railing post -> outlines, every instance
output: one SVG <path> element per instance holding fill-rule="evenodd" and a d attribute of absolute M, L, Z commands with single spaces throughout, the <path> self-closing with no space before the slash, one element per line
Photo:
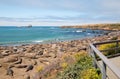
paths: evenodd
<path fill-rule="evenodd" d="M 117 53 L 117 50 L 119 46 L 119 42 L 117 40 L 116 44 L 115 53 Z"/>
<path fill-rule="evenodd" d="M 96 62 L 96 58 L 95 53 L 91 47 L 90 50 L 90 55 L 92 56 L 93 60 L 93 66 L 96 68 L 98 68 Z"/>
<path fill-rule="evenodd" d="M 93 59 L 93 63 L 95 67 L 99 67 L 102 75 L 102 79 L 106 79 L 108 77 L 106 71 L 107 71 L 106 66 L 119 78 L 117 79 L 120 79 L 120 69 L 115 66 L 112 62 L 108 60 L 108 58 L 99 51 L 96 47 L 96 45 L 104 44 L 108 43 L 112 43 L 116 44 L 116 50 L 115 50 L 117 53 L 117 48 L 119 48 L 119 44 L 120 40 L 116 41 L 108 42 L 97 43 L 93 44 L 90 44 L 90 51 L 89 52 Z M 99 64 L 97 61 L 96 55 L 99 56 L 102 62 L 102 64 Z"/>
<path fill-rule="evenodd" d="M 104 61 L 102 61 L 102 79 L 106 79 L 107 75 L 106 77 L 106 63 L 105 65 Z"/>
<path fill-rule="evenodd" d="M 91 55 L 91 48 L 92 47 L 88 46 L 88 50 L 87 51 L 89 55 L 90 57 Z"/>

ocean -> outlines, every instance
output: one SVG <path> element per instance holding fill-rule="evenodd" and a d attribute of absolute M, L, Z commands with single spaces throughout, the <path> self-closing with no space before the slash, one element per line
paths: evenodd
<path fill-rule="evenodd" d="M 0 45 L 15 45 L 26 44 L 37 43 L 41 43 L 54 42 L 58 41 L 73 40 L 85 38 L 99 36 L 104 34 L 105 32 L 106 31 L 100 30 L 94 30 L 86 29 L 66 28 L 63 29 L 63 28 L 55 26 L 34 26 L 30 28 L 22 27 L 4 26 L 0 26 Z"/>

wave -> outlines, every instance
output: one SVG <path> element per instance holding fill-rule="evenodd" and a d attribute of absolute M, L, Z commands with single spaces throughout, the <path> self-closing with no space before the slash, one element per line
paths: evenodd
<path fill-rule="evenodd" d="M 78 30 L 75 32 L 79 33 L 80 32 L 84 32 L 82 30 Z"/>
<path fill-rule="evenodd" d="M 92 33 L 87 33 L 87 35 L 90 35 Z"/>
<path fill-rule="evenodd" d="M 78 32 L 76 33 L 84 32 L 81 30 L 76 30 L 78 31 L 72 31 L 74 32 Z"/>
<path fill-rule="evenodd" d="M 42 40 L 36 40 L 32 42 L 39 43 L 43 42 L 43 40 Z"/>

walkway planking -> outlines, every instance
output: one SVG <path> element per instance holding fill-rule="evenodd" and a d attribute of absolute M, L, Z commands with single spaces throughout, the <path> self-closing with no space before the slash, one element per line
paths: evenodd
<path fill-rule="evenodd" d="M 120 69 L 120 56 L 112 58 L 109 59 L 109 60 Z M 108 75 L 107 79 L 118 79 L 108 67 L 107 68 L 107 77 Z M 101 60 L 100 63 L 101 65 Z"/>

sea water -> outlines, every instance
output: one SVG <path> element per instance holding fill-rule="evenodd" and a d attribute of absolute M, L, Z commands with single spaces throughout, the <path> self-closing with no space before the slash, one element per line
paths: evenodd
<path fill-rule="evenodd" d="M 0 45 L 14 45 L 25 44 L 38 43 L 53 42 L 57 41 L 72 40 L 85 38 L 92 37 L 96 36 L 103 35 L 105 31 L 101 30 L 95 30 L 85 29 L 67 28 L 63 28 L 56 26 L 34 26 L 30 28 L 24 27 L 7 26 L 6 26 L 0 26 Z"/>

